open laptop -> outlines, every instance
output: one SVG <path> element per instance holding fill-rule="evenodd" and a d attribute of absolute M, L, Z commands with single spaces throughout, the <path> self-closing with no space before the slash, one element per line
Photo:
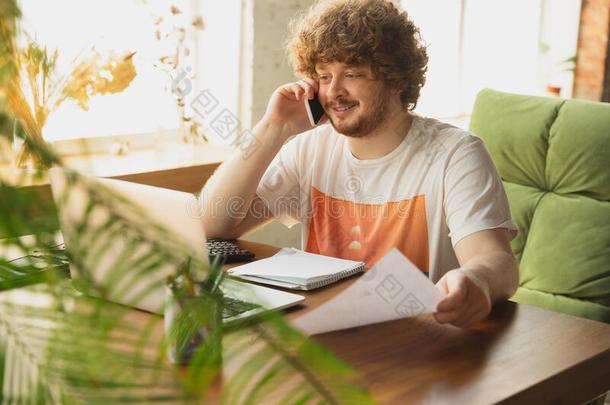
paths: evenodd
<path fill-rule="evenodd" d="M 122 197 L 143 214 L 137 216 L 148 218 L 171 233 L 187 250 L 184 256 L 192 255 L 208 264 L 208 257 L 205 245 L 206 239 L 201 219 L 188 207 L 193 207 L 194 198 L 193 194 L 117 180 L 84 176 L 84 180 L 95 186 L 103 186 Z M 120 232 L 106 244 L 104 249 L 87 268 L 89 277 L 99 286 L 106 290 L 105 298 L 117 303 L 160 314 L 164 312 L 166 293 L 164 282 L 167 275 L 175 274 L 176 266 L 170 264 L 155 268 L 154 273 L 140 274 L 121 274 L 120 281 L 116 282 L 117 257 L 125 250 L 130 240 Z M 86 244 L 88 240 L 95 240 L 97 228 L 93 227 L 92 231 L 80 231 L 77 241 L 75 227 L 81 221 L 91 199 L 90 194 L 82 184 L 72 184 L 69 193 L 65 193 L 68 177 L 64 169 L 54 168 L 49 171 L 49 177 L 54 199 L 57 205 L 60 224 L 66 247 L 76 261 L 80 258 L 73 256 L 84 249 L 79 243 Z M 232 301 L 231 307 L 223 316 L 226 322 L 254 315 L 266 310 L 287 308 L 298 304 L 305 300 L 303 296 L 234 280 L 225 279 L 220 287 L 227 298 Z M 102 205 L 90 212 L 88 221 L 92 224 L 103 224 L 109 217 L 109 209 Z M 70 264 L 70 270 L 73 280 L 80 276 L 74 264 Z M 141 245 L 141 255 L 145 258 L 147 243 Z M 79 262 L 86 266 L 86 258 L 82 258 Z M 131 268 L 127 265 L 123 272 L 129 272 Z"/>

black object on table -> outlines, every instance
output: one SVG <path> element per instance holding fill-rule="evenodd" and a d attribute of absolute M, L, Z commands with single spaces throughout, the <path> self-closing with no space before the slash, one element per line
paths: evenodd
<path fill-rule="evenodd" d="M 210 262 L 214 262 L 216 260 L 220 263 L 229 263 L 246 261 L 251 260 L 255 257 L 254 253 L 248 250 L 240 248 L 235 241 L 215 238 L 208 238 L 206 245 Z"/>

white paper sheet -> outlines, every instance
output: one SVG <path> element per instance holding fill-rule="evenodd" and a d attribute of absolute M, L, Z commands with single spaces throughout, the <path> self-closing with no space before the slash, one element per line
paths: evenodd
<path fill-rule="evenodd" d="M 428 278 L 396 248 L 388 253 L 372 268 L 352 285 L 332 299 L 315 309 L 296 319 L 293 324 L 307 335 L 311 335 L 414 316 L 424 313 L 436 311 L 436 307 L 445 295 Z"/>

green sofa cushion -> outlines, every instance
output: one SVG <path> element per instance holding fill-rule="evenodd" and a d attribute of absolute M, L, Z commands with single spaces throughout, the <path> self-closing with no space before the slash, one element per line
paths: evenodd
<path fill-rule="evenodd" d="M 610 201 L 610 104 L 579 101 L 570 101 L 563 105 L 551 129 L 547 161 L 546 176 L 548 189 L 563 194 L 581 193 L 602 200 Z"/>
<path fill-rule="evenodd" d="M 540 307 L 550 310 L 600 321 L 610 323 L 610 308 L 606 306 L 589 302 L 585 300 L 580 300 L 559 295 L 552 294 L 530 289 L 523 287 L 519 287 L 517 293 L 513 296 L 512 300 L 517 302 Z"/>
<path fill-rule="evenodd" d="M 557 100 L 540 97 L 522 96 L 503 93 L 490 90 L 482 90 L 477 97 L 471 119 L 470 130 L 484 139 L 487 148 L 490 152 L 501 175 L 504 180 L 519 184 L 546 190 L 545 164 L 548 148 L 549 131 L 562 103 Z"/>
<path fill-rule="evenodd" d="M 539 203 L 535 211 L 525 247 L 520 262 L 520 279 L 521 285 L 530 289 L 556 294 L 560 294 L 573 298 L 589 300 L 610 307 L 610 204 L 575 194 L 566 196 L 553 193 L 546 193 Z M 604 224 L 602 217 L 607 219 Z"/>
<path fill-rule="evenodd" d="M 541 198 L 544 196 L 545 192 L 539 190 L 539 189 L 508 182 L 504 182 L 504 186 L 508 197 L 513 219 L 519 230 L 517 236 L 512 240 L 511 245 L 512 249 L 518 260 L 521 260 L 521 256 L 523 252 L 535 210 Z"/>
<path fill-rule="evenodd" d="M 521 233 L 510 244 L 520 263 L 520 286 L 514 300 L 610 323 L 610 104 L 509 94 L 486 89 L 478 95 L 473 112 L 470 130 L 483 139 L 503 179 L 508 196 L 512 215 Z"/>

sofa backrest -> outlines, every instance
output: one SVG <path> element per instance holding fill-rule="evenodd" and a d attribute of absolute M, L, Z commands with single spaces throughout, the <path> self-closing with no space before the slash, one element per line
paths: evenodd
<path fill-rule="evenodd" d="M 511 94 L 485 89 L 477 97 L 471 120 L 470 130 L 483 139 L 503 179 L 510 202 L 512 214 L 520 232 L 511 245 L 520 263 L 520 286 L 525 289 L 584 302 L 582 311 L 570 308 L 569 299 L 565 307 L 548 305 L 556 309 L 610 322 L 610 104 Z"/>

